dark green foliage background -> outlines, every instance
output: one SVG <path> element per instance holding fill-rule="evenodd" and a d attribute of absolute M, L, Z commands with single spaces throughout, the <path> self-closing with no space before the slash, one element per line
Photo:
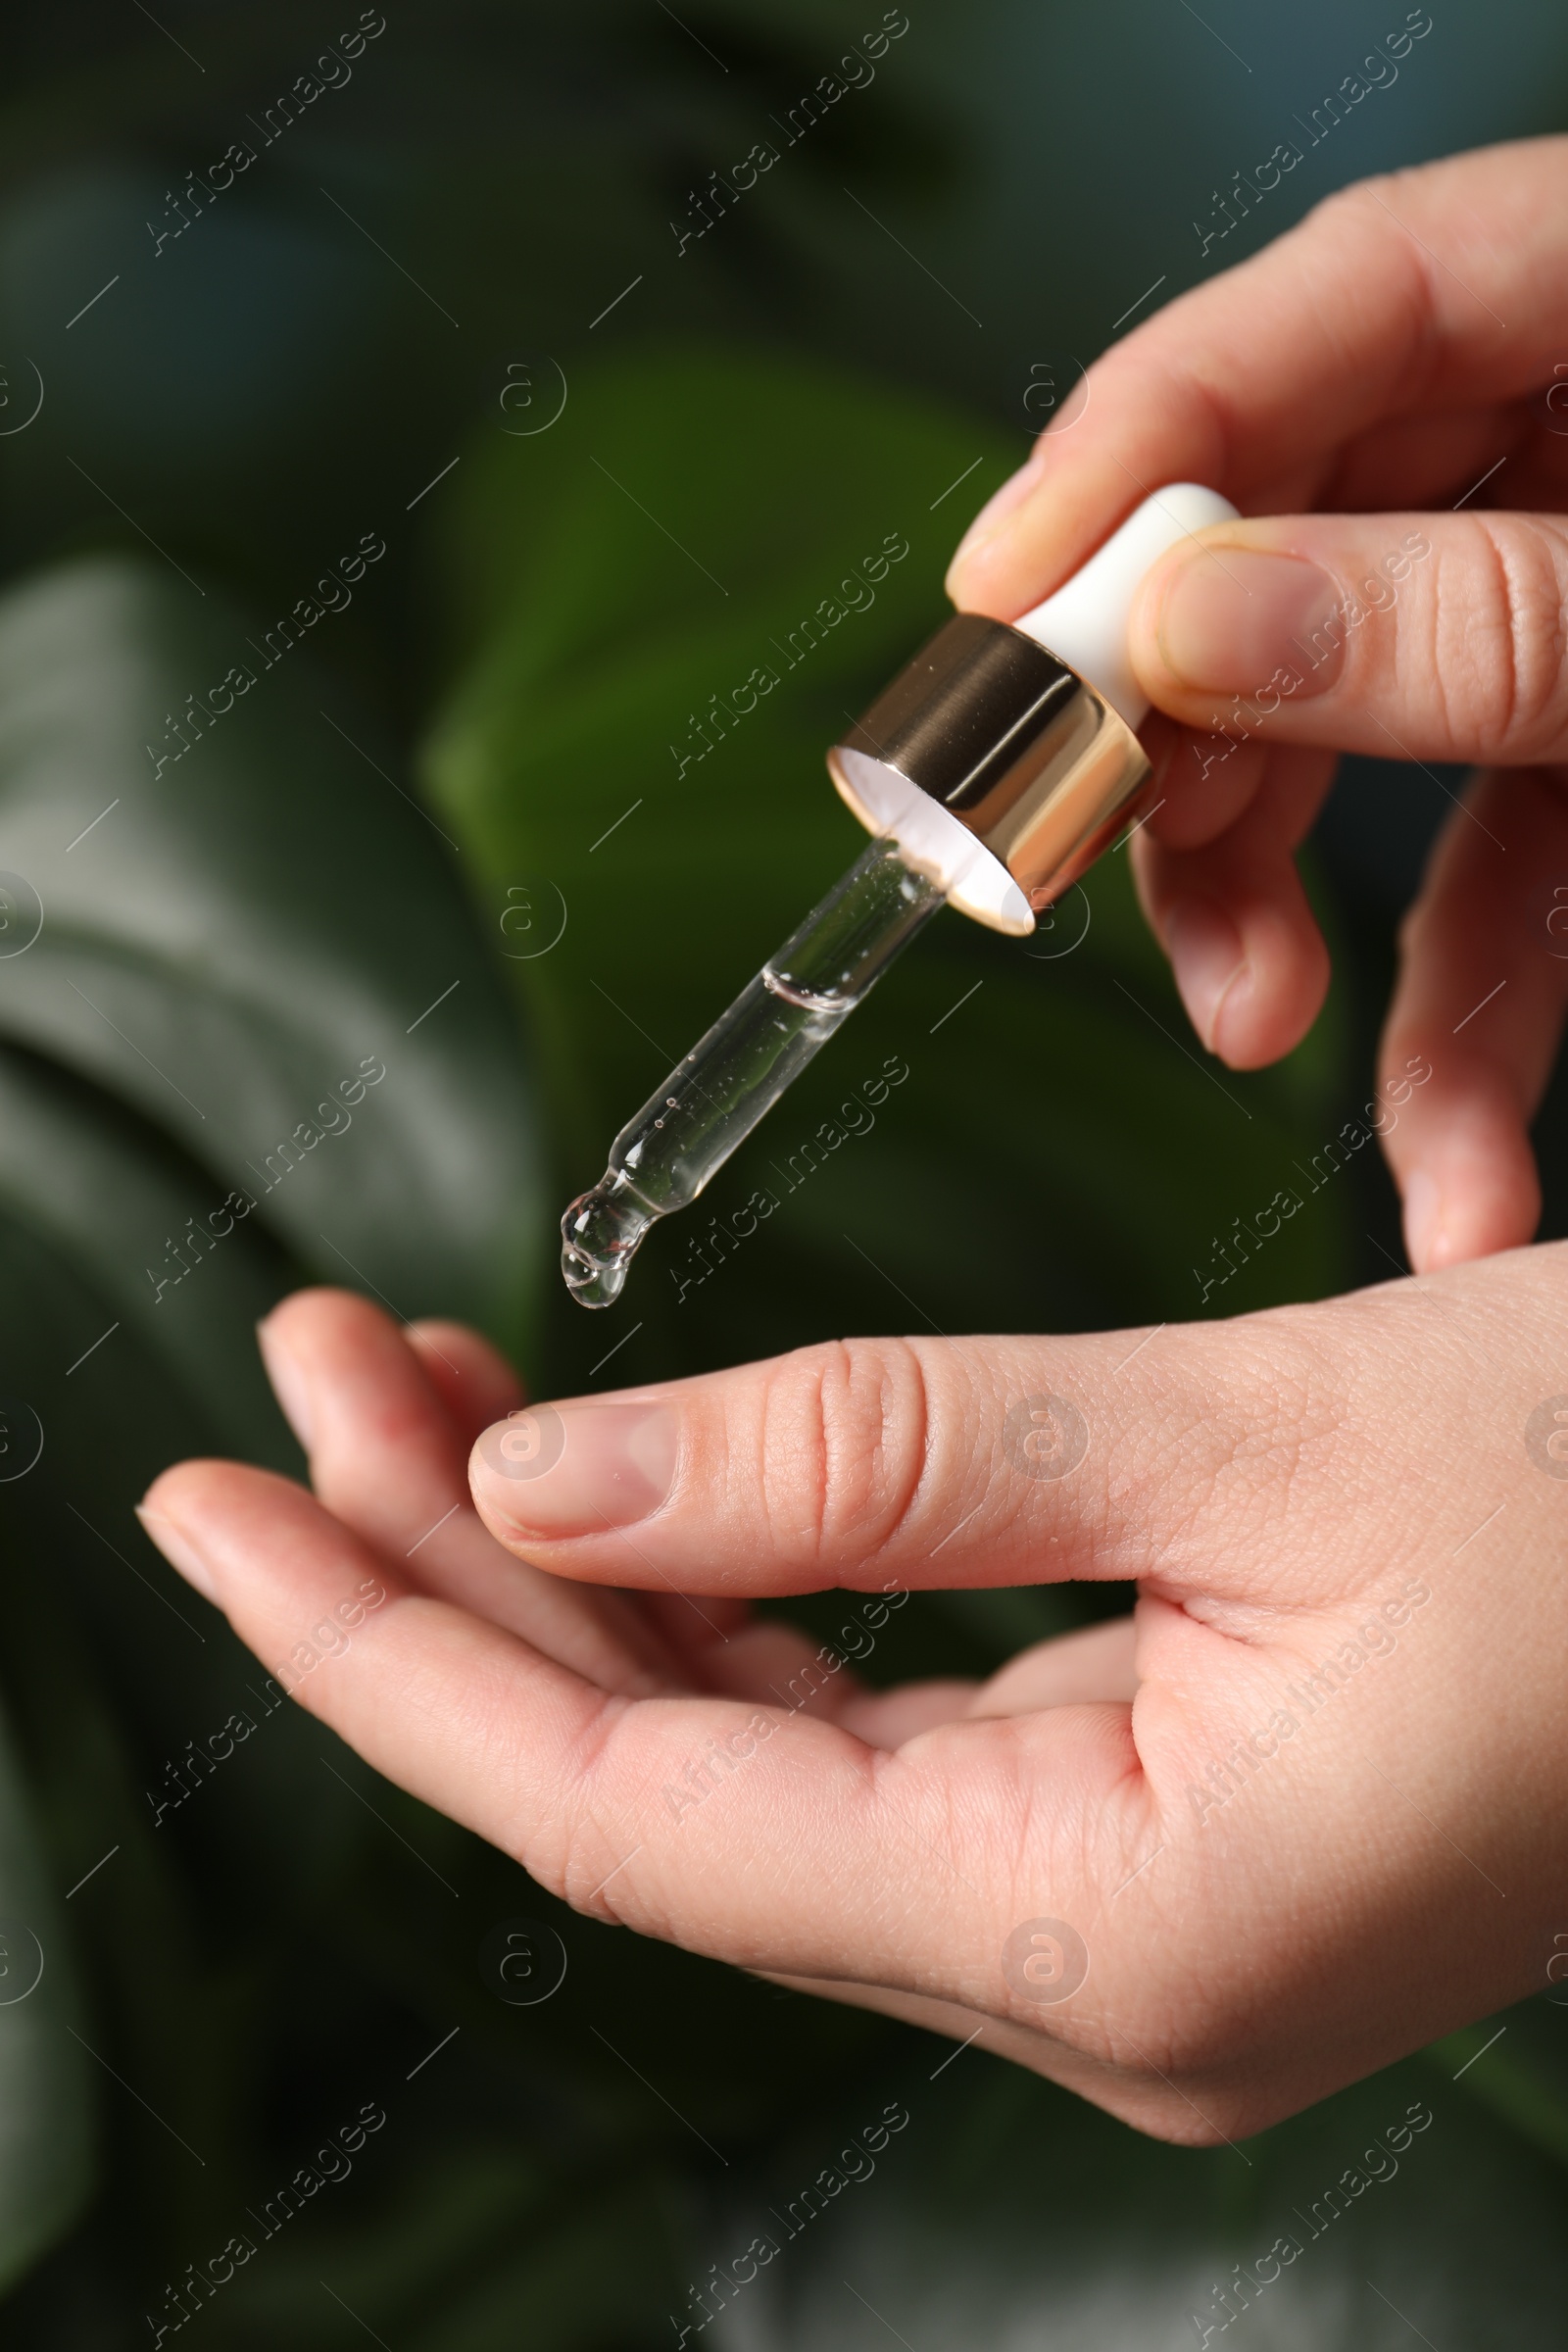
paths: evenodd
<path fill-rule="evenodd" d="M 0 933 L 0 2304 L 9 2344 L 96 2352 L 152 2341 L 166 2297 L 368 2100 L 388 2118 L 334 2184 L 191 2323 L 210 2345 L 594 2352 L 673 2341 L 667 2314 L 889 2098 L 911 2119 L 881 2164 L 714 2334 L 734 2346 L 1123 2344 L 1151 2352 L 1194 2340 L 1187 2313 L 1418 2097 L 1434 2127 L 1247 2325 L 1256 2345 L 1379 2347 L 1407 2335 L 1367 2278 L 1443 2348 L 1563 2341 L 1568 2040 L 1549 1991 L 1455 2082 L 1495 2026 L 1482 2025 L 1233 2153 L 1161 2149 L 1015 2070 L 581 1921 L 264 1691 L 262 1670 L 141 1537 L 131 1506 L 167 1461 L 205 1450 L 300 1467 L 256 1363 L 253 1321 L 299 1281 L 354 1283 L 401 1312 L 466 1314 L 516 1354 L 540 1394 L 690 1370 L 857 1328 L 1065 1329 L 1188 1315 L 1215 1231 L 1263 1202 L 1363 1092 L 1390 899 L 1372 770 L 1352 778 L 1314 878 L 1343 972 L 1319 1031 L 1281 1070 L 1238 1081 L 1196 1050 L 1114 856 L 1091 878 L 1089 933 L 1067 956 L 942 916 L 711 1191 L 722 1217 L 890 1054 L 910 1071 L 876 1120 L 683 1299 L 691 1233 L 657 1233 L 614 1318 L 572 1310 L 554 1277 L 555 1218 L 624 1118 L 858 847 L 821 769 L 823 745 L 941 613 L 940 571 L 963 516 L 1022 455 L 1031 368 L 1091 357 L 1138 285 L 1200 273 L 1187 215 L 1383 22 L 1346 3 L 1296 28 L 1224 13 L 1251 87 L 1189 25 L 1147 8 L 934 10 L 713 237 L 677 260 L 667 220 L 880 12 L 596 5 L 571 13 L 420 1 L 219 202 L 156 254 L 145 223 L 352 20 L 294 5 L 137 15 L 80 4 L 28 21 L 0 117 L 0 863 L 42 897 L 41 934 Z M 1375 165 L 1548 122 L 1562 31 L 1520 4 L 1435 32 L 1398 100 L 1353 123 L 1300 203 Z M 1258 1307 L 1375 1276 L 1394 1234 L 1385 1180 L 1369 1165 L 1315 1199 L 1213 1306 Z M 887 1672 L 976 1671 L 1110 1599 L 1044 1590 L 925 1596 L 877 1657 Z M 712 755 L 678 778 L 669 747 L 890 532 L 910 553 Z M 367 531 L 388 555 L 182 759 L 157 771 L 145 749 Z M 498 2002 L 477 1965 L 485 1935 L 519 1914 L 555 1923 L 570 1957 L 564 1986 L 534 2009 Z M 243 1709 L 258 1727 L 186 1803 L 155 1820 L 167 1766 Z M 284 1177 L 268 1158 L 368 1057 L 386 1076 Z M 568 395 L 549 429 L 515 438 L 496 388 L 516 361 Z M 258 1204 L 176 1281 L 174 1244 L 238 1187 Z"/>

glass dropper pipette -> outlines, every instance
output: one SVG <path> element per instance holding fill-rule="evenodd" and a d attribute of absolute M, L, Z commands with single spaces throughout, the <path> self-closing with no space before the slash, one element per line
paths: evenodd
<path fill-rule="evenodd" d="M 1237 515 L 1228 501 L 1195 484 L 1177 484 L 1152 493 L 1063 587 L 1013 625 L 960 613 L 942 627 L 827 758 L 837 790 L 876 839 L 616 1137 L 604 1178 L 570 1204 L 562 1219 L 564 1280 L 582 1305 L 602 1308 L 619 1297 L 632 1256 L 655 1220 L 690 1203 L 915 934 L 946 902 L 1005 934 L 1028 936 L 1040 911 L 1070 886 L 1134 814 L 1151 772 L 1134 732 L 1150 707 L 1127 660 L 1127 619 L 1147 570 L 1179 538 Z"/>
<path fill-rule="evenodd" d="M 631 1258 L 655 1219 L 689 1205 L 902 950 L 947 901 L 943 884 L 909 864 L 894 841 L 877 838 L 615 1138 L 602 1181 L 571 1203 L 562 1220 L 564 1276 L 574 1297 L 587 1306 L 609 1305 L 620 1293 Z"/>

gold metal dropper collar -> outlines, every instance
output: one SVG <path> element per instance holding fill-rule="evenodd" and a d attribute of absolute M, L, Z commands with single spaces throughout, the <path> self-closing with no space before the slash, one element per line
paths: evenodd
<path fill-rule="evenodd" d="M 1151 766 L 1131 729 L 1097 690 L 1033 639 L 1005 623 L 962 612 L 950 619 L 882 692 L 826 760 L 834 785 L 872 833 L 888 830 L 886 814 L 875 808 L 864 761 L 890 770 L 950 811 L 1005 869 L 1030 908 L 1029 921 L 970 904 L 964 908 L 999 930 L 1027 935 L 1038 912 L 1068 889 L 1116 836 L 1151 778 Z"/>

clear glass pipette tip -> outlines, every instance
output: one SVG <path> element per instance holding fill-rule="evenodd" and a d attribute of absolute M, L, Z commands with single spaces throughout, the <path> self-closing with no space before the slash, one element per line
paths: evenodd
<path fill-rule="evenodd" d="M 586 1307 L 608 1306 L 619 1296 L 632 1257 L 655 1220 L 689 1205 L 947 897 L 943 886 L 910 864 L 890 840 L 877 839 L 616 1136 L 603 1179 L 569 1205 L 562 1220 L 562 1271 L 569 1291 Z"/>

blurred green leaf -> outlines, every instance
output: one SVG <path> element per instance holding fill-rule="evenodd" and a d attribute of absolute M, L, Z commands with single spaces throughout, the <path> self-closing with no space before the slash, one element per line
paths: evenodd
<path fill-rule="evenodd" d="M 258 625 L 137 562 L 81 562 L 17 586 L 0 606 L 0 1391 L 7 1392 L 3 1462 L 27 1458 L 0 1484 L 0 1577 L 8 1640 L 0 1666 L 40 1810 L 29 1835 L 17 1781 L 0 1775 L 0 1919 L 43 1925 L 54 1989 L 0 2013 L 0 2060 L 14 2093 L 0 2149 L 0 2262 L 20 2271 L 83 2193 L 90 2108 L 100 2106 L 120 2189 L 96 2242 L 134 2294 L 156 2262 L 175 2271 L 248 2180 L 267 2043 L 326 1897 L 371 1896 L 397 1839 L 321 1752 L 337 1746 L 307 1715 L 258 1691 L 267 1672 L 152 1548 L 130 1508 L 156 1471 L 184 1453 L 228 1451 L 295 1470 L 300 1459 L 259 1369 L 254 1322 L 308 1272 L 383 1294 L 407 1313 L 456 1306 L 516 1345 L 540 1213 L 531 1104 L 521 1046 L 436 827 L 392 779 L 397 757 L 308 650 L 254 647 Z M 74 1964 L 25 1846 L 46 1835 L 56 1900 L 70 1889 L 83 1993 L 80 2045 L 58 2023 Z M 257 1726 L 211 1788 L 188 1760 L 237 1708 Z M 255 679 L 228 710 L 210 690 L 235 662 Z M 382 2006 L 397 1995 L 378 1957 L 365 1971 Z M 38 2100 L 49 2101 L 52 2154 L 38 2153 Z M 444 1823 L 433 1837 L 484 1853 Z"/>
<path fill-rule="evenodd" d="M 165 1247 L 219 1200 L 212 1180 L 142 1119 L 83 1081 L 15 1049 L 0 1047 L 0 1249 L 16 1256 L 5 1344 L 8 1378 L 22 1383 L 50 1439 L 43 1479 L 86 1497 L 127 1491 L 130 1480 L 151 1477 L 159 1446 L 173 1443 L 192 1414 L 210 1422 L 212 1443 L 282 1465 L 298 1457 L 279 1448 L 280 1425 L 250 1333 L 287 1286 L 293 1268 L 259 1220 L 242 1219 L 180 1274 Z M 123 1394 L 125 1348 L 148 1353 L 162 1375 L 150 1392 L 145 1371 L 137 1383 L 135 1415 L 105 1409 Z M 145 1427 L 157 1390 L 165 1418 L 147 1445 Z M 148 1260 L 167 1278 L 162 1296 L 147 1279 Z M 142 1450 L 124 1445 L 138 1423 Z"/>
<path fill-rule="evenodd" d="M 15 587 L 0 605 L 0 825 L 13 874 L 0 968 L 0 1031 L 88 1076 L 178 1142 L 212 1181 L 173 1235 L 147 1232 L 142 1274 L 151 1295 L 191 1275 L 249 1208 L 316 1274 L 384 1294 L 399 1313 L 461 1312 L 514 1341 L 526 1310 L 539 1210 L 537 1154 L 517 1038 L 463 903 L 448 845 L 388 772 L 394 757 L 304 650 L 144 564 L 109 560 L 76 564 Z"/>
<path fill-rule="evenodd" d="M 1450 2081 L 1464 2080 L 1466 2095 L 1506 2120 L 1528 2140 L 1568 2168 L 1568 1998 L 1560 1989 L 1544 1993 L 1510 2011 L 1504 2019 L 1485 2019 L 1434 2044 L 1425 2055 Z"/>
<path fill-rule="evenodd" d="M 81 2023 L 59 1905 L 34 1827 L 21 1766 L 4 1715 L 0 1715 L 0 2292 L 10 2285 L 74 2218 L 91 2186 L 90 2096 L 84 2080 L 89 2061 L 74 2032 Z"/>

